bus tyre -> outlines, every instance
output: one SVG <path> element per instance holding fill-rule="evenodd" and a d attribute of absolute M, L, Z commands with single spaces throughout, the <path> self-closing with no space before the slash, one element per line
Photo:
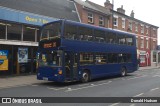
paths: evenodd
<path fill-rule="evenodd" d="M 127 75 L 127 71 L 126 68 L 123 67 L 121 70 L 121 76 L 123 77 Z"/>
<path fill-rule="evenodd" d="M 82 82 L 84 83 L 89 81 L 90 77 L 90 75 L 88 71 L 84 71 L 82 75 Z"/>

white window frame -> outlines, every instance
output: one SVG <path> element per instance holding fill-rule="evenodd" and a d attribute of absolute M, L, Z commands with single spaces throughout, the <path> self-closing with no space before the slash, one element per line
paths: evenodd
<path fill-rule="evenodd" d="M 135 26 L 135 31 L 138 32 L 138 23 L 136 23 Z"/>
<path fill-rule="evenodd" d="M 153 28 L 153 36 L 156 36 L 156 30 L 157 29 Z"/>
<path fill-rule="evenodd" d="M 146 39 L 146 47 L 148 50 L 149 46 L 149 42 L 147 37 Z"/>
<path fill-rule="evenodd" d="M 104 26 L 104 17 L 103 16 L 99 16 L 99 26 Z M 101 21 L 102 24 L 100 24 Z"/>
<path fill-rule="evenodd" d="M 139 41 L 137 36 L 136 39 L 136 46 L 138 49 L 138 41 Z"/>
<path fill-rule="evenodd" d="M 114 21 L 113 19 L 114 26 L 117 26 L 118 28 L 118 16 L 114 15 Z M 115 20 L 116 18 L 116 22 Z"/>
<path fill-rule="evenodd" d="M 148 28 L 150 27 L 146 26 L 146 34 L 147 36 L 149 32 Z"/>
<path fill-rule="evenodd" d="M 144 25 L 141 24 L 141 34 L 144 34 Z"/>
<path fill-rule="evenodd" d="M 131 32 L 132 30 L 132 21 L 129 21 L 128 28 L 130 28 Z"/>
<path fill-rule="evenodd" d="M 88 23 L 93 23 L 93 13 L 88 12 Z M 90 20 L 91 20 L 91 21 L 90 22 Z"/>
<path fill-rule="evenodd" d="M 153 40 L 153 50 L 157 49 L 156 48 L 156 40 Z"/>
<path fill-rule="evenodd" d="M 122 28 L 125 29 L 125 18 L 122 18 Z"/>
<path fill-rule="evenodd" d="M 140 44 L 141 48 L 144 48 L 144 38 L 142 36 L 141 39 Z"/>

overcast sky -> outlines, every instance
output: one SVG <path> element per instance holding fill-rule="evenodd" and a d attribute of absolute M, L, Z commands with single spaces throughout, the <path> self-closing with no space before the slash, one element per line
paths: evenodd
<path fill-rule="evenodd" d="M 135 16 L 135 18 L 150 24 L 160 27 L 160 0 L 113 0 L 114 2 L 114 10 L 118 10 L 116 9 L 122 6 L 120 5 L 123 5 L 123 9 L 124 8 L 126 12 L 124 13 L 129 16 L 130 16 L 131 11 L 134 10 Z M 101 5 L 104 6 L 104 2 L 107 0 L 89 0 L 93 2 Z M 158 36 L 158 40 L 159 40 L 158 43 L 160 46 L 160 36 Z M 158 31 L 158 35 L 160 34 L 160 28 Z M 112 0 L 109 1 L 112 3 Z M 82 0 L 84 1 L 86 0 Z"/>

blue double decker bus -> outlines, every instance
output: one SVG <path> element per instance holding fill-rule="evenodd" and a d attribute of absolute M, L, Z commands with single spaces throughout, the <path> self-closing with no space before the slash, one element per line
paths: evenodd
<path fill-rule="evenodd" d="M 45 80 L 59 82 L 67 82 L 78 81 L 87 82 L 94 78 L 98 78 L 108 76 L 119 75 L 124 76 L 129 73 L 136 71 L 138 66 L 137 61 L 137 55 L 136 40 L 135 35 L 123 32 L 96 26 L 85 24 L 80 23 L 67 20 L 59 20 L 46 24 L 42 28 L 41 35 L 39 44 L 38 63 L 38 67 L 37 80 Z"/>

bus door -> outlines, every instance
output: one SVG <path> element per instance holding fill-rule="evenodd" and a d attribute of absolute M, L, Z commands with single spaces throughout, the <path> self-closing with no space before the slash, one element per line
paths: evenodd
<path fill-rule="evenodd" d="M 78 74 L 77 71 L 77 59 L 78 55 L 72 52 L 65 52 L 65 65 L 66 79 L 75 80 L 76 79 Z"/>

